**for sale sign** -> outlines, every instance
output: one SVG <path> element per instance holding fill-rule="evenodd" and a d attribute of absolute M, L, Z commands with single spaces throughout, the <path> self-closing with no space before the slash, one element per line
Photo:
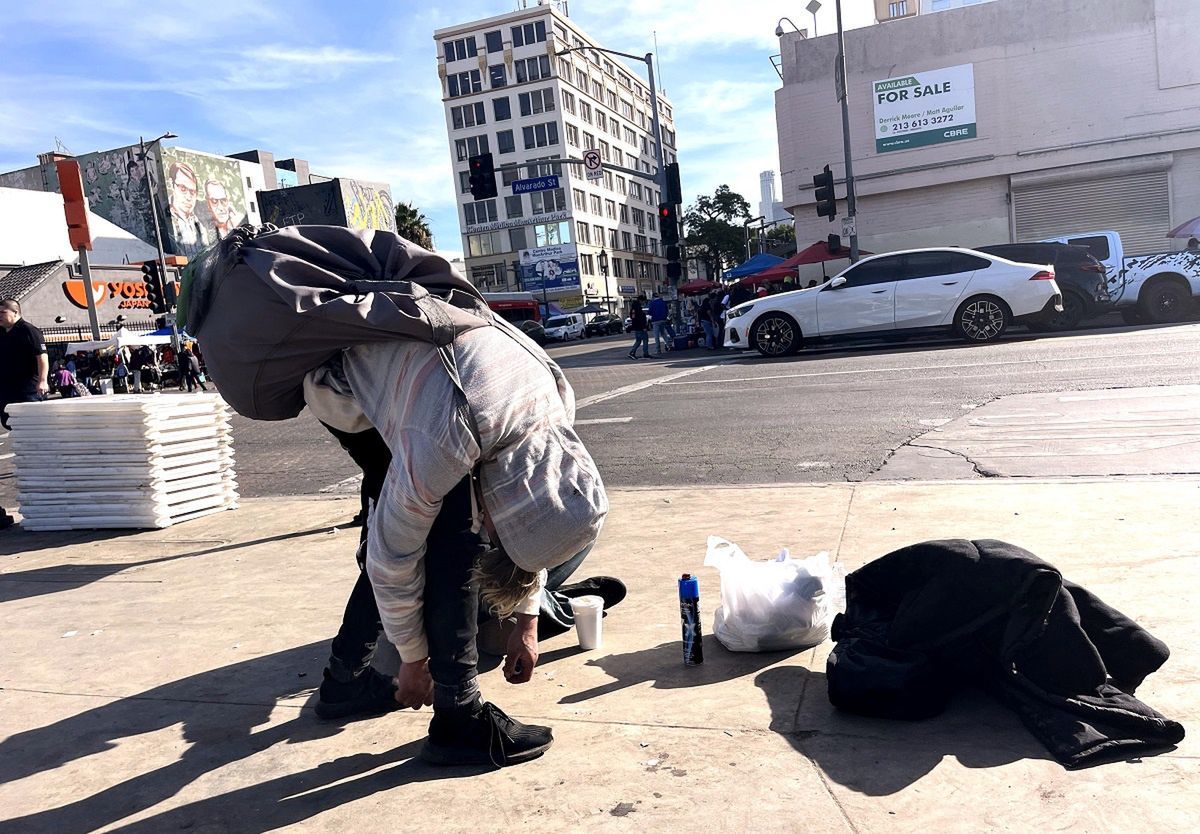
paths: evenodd
<path fill-rule="evenodd" d="M 976 137 L 976 124 L 973 65 L 967 64 L 892 78 L 873 82 L 874 114 L 876 149 L 878 153 L 913 148 Z"/>

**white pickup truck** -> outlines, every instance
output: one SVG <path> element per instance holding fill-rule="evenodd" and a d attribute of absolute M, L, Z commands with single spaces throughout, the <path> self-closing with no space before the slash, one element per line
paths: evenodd
<path fill-rule="evenodd" d="M 1187 251 L 1125 257 L 1119 234 L 1113 231 L 1099 231 L 1046 239 L 1044 242 L 1054 242 L 1084 247 L 1105 266 L 1110 294 L 1127 322 L 1167 323 L 1184 320 L 1192 310 L 1196 300 L 1200 295 L 1200 252 Z"/>

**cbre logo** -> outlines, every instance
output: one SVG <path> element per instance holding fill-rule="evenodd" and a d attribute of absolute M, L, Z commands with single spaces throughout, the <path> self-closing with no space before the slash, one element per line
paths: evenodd
<path fill-rule="evenodd" d="M 82 279 L 69 279 L 63 282 L 63 290 L 68 300 L 81 309 L 87 309 L 86 289 Z M 108 286 L 106 282 L 93 280 L 92 286 L 96 304 L 101 304 L 107 296 Z"/>

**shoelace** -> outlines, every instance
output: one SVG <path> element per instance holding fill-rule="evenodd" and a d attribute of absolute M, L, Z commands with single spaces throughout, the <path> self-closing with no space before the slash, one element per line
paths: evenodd
<path fill-rule="evenodd" d="M 491 702 L 486 702 L 483 707 L 483 711 L 486 715 L 489 725 L 489 757 L 494 767 L 501 768 L 507 765 L 507 753 L 504 746 L 505 740 L 513 740 L 507 729 L 514 722 Z M 500 759 L 497 762 L 496 751 L 498 747 Z"/>

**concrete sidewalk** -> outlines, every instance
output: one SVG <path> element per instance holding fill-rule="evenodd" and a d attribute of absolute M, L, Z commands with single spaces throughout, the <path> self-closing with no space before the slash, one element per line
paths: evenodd
<path fill-rule="evenodd" d="M 432 769 L 415 760 L 429 714 L 407 712 L 340 726 L 318 722 L 309 707 L 353 577 L 356 530 L 339 528 L 357 509 L 353 497 L 248 501 L 241 509 L 160 531 L 131 534 L 0 534 L 0 832 L 164 831 L 515 831 L 531 827 L 551 831 L 1184 831 L 1200 816 L 1200 748 L 1192 735 L 1177 750 L 1142 760 L 1069 773 L 1055 763 L 1012 714 L 981 694 L 963 694 L 943 716 L 917 724 L 871 720 L 835 713 L 825 697 L 824 663 L 830 644 L 796 654 L 732 655 L 708 638 L 704 666 L 682 667 L 675 579 L 683 570 L 699 573 L 706 631 L 719 598 L 716 574 L 701 566 L 706 535 L 724 535 L 760 559 L 787 545 L 797 555 L 828 549 L 850 569 L 899 546 L 939 537 L 1000 538 L 1027 547 L 1152 630 L 1174 650 L 1173 658 L 1138 691 L 1144 701 L 1196 732 L 1200 615 L 1193 601 L 1200 573 L 1195 523 L 1200 479 L 877 483 L 613 492 L 610 522 L 583 573 L 620 575 L 629 585 L 630 597 L 605 620 L 605 648 L 581 654 L 571 633 L 547 642 L 533 683 L 510 688 L 495 669 L 483 675 L 484 694 L 520 718 L 552 724 L 558 741 L 545 758 L 502 771 Z"/>

